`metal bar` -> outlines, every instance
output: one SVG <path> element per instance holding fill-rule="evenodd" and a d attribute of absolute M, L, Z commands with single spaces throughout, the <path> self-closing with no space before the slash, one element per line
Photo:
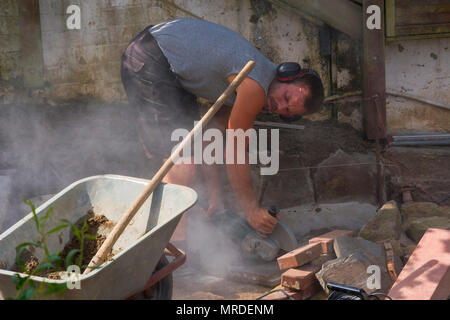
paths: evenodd
<path fill-rule="evenodd" d="M 400 97 L 402 98 L 414 100 L 420 102 L 433 106 L 450 110 L 450 105 L 423 97 L 407 94 L 405 93 L 395 92 L 391 90 L 386 90 L 386 94 L 392 96 Z M 345 93 L 341 95 L 336 95 L 330 96 L 324 99 L 324 103 L 329 103 L 336 100 L 351 98 L 359 96 L 364 94 L 360 91 L 351 92 Z M 449 36 L 450 38 L 450 33 Z"/>
<path fill-rule="evenodd" d="M 299 125 L 286 124 L 282 123 L 272 122 L 266 122 L 254 121 L 254 124 L 260 126 L 273 127 L 280 128 L 291 129 L 304 130 L 305 128 L 305 126 Z"/>
<path fill-rule="evenodd" d="M 170 243 L 167 243 L 166 249 L 176 258 L 167 265 L 161 269 L 152 274 L 152 275 L 145 287 L 144 290 L 148 290 L 155 284 L 170 274 L 186 262 L 186 254 L 181 250 L 177 248 Z"/>
<path fill-rule="evenodd" d="M 376 156 L 377 178 L 377 182 L 378 190 L 377 194 L 378 200 L 378 204 L 381 206 L 384 202 L 384 175 L 382 163 L 381 158 L 381 150 L 380 139 L 378 136 L 376 139 Z M 386 133 L 385 125 L 382 120 L 379 105 L 379 101 L 377 96 L 373 96 L 373 103 L 375 108 L 377 124 L 378 128 L 378 132 L 382 132 Z M 384 134 L 383 138 L 385 139 L 386 137 Z"/>
<path fill-rule="evenodd" d="M 434 145 L 437 146 L 450 145 L 450 139 L 446 139 L 448 140 L 427 141 L 395 141 L 390 144 L 393 146 L 422 146 L 426 145 L 430 146 Z"/>
<path fill-rule="evenodd" d="M 391 91 L 387 91 L 387 94 L 390 95 L 409 99 L 418 101 L 424 103 L 434 106 L 450 110 L 450 105 L 439 102 L 426 98 L 412 95 L 408 94 Z"/>
<path fill-rule="evenodd" d="M 357 97 L 361 99 L 358 100 L 362 100 L 361 95 L 362 97 L 362 91 L 355 91 L 353 92 L 349 92 L 342 94 L 338 95 L 334 95 L 327 97 L 324 99 L 324 103 L 330 103 L 337 100 L 341 100 L 344 99 Z"/>
<path fill-rule="evenodd" d="M 380 139 L 376 139 L 376 160 L 377 180 L 377 198 L 379 206 L 383 205 L 384 201 L 383 196 L 383 174 L 381 160 L 381 152 Z"/>
<path fill-rule="evenodd" d="M 450 140 L 450 134 L 444 134 L 440 135 L 420 135 L 400 136 L 392 136 L 393 141 L 433 141 L 446 140 Z"/>

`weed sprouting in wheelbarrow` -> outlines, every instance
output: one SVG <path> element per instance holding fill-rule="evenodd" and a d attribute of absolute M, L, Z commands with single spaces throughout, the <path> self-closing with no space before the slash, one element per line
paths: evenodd
<path fill-rule="evenodd" d="M 168 243 L 183 213 L 197 201 L 196 192 L 189 188 L 175 185 L 161 184 L 145 202 L 112 248 L 111 259 L 84 276 L 82 272 L 87 263 L 85 258 L 80 264 L 80 246 L 64 253 L 65 247 L 78 235 L 89 241 L 96 235 L 86 232 L 85 219 L 90 217 L 88 213 L 92 208 L 96 216 L 104 215 L 109 222 L 117 223 L 124 211 L 149 182 L 147 180 L 113 175 L 105 175 L 83 179 L 72 184 L 50 199 L 0 235 L 0 293 L 1 297 L 48 299 L 120 299 L 134 297 L 155 298 L 170 298 L 171 285 L 169 273 L 184 262 L 186 256 Z M 18 257 L 30 251 L 39 263 L 32 274 L 14 269 Z M 59 265 L 59 269 L 66 271 L 65 267 L 78 264 L 81 268 L 76 278 L 79 282 L 80 288 L 70 288 L 66 285 L 75 279 L 59 271 L 60 278 L 47 276 L 53 273 L 50 267 Z M 98 227 L 96 239 L 100 236 L 106 237 L 112 226 L 105 222 Z M 175 257 L 168 266 L 166 255 Z M 55 253 L 68 254 L 57 257 Z M 37 229 L 36 220 L 41 226 Z M 17 290 L 23 287 L 21 293 Z M 13 276 L 16 282 L 11 281 Z"/>
<path fill-rule="evenodd" d="M 95 217 L 87 218 L 77 225 L 72 223 L 66 219 L 61 219 L 61 224 L 48 231 L 46 227 L 49 220 L 52 219 L 53 206 L 46 210 L 45 215 L 38 218 L 35 207 L 32 202 L 24 199 L 24 203 L 29 206 L 33 215 L 33 219 L 36 229 L 40 235 L 39 241 L 35 242 L 25 242 L 16 247 L 17 253 L 17 262 L 13 269 L 24 274 L 17 273 L 12 276 L 12 281 L 16 284 L 17 293 L 15 297 L 8 297 L 8 299 L 29 300 L 42 295 L 46 297 L 53 294 L 62 294 L 69 287 L 65 284 L 60 284 L 41 282 L 38 284 L 30 277 L 35 276 L 40 276 L 52 279 L 60 279 L 67 275 L 68 270 L 80 271 L 86 268 L 85 260 L 90 261 L 96 250 L 92 253 L 85 249 L 98 249 L 92 243 L 99 245 L 104 241 L 104 236 L 93 233 L 90 227 L 97 219 Z M 51 253 L 47 245 L 47 241 L 52 235 L 61 230 L 68 227 L 72 228 L 73 238 L 64 248 L 62 252 Z M 42 250 L 44 254 L 44 258 L 40 261 L 31 253 L 37 250 Z M 88 213 L 92 216 L 95 215 L 91 209 Z M 100 216 L 104 220 L 108 221 L 104 216 Z"/>

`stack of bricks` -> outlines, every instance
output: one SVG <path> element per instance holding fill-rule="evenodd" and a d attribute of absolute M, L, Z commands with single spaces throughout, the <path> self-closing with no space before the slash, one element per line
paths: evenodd
<path fill-rule="evenodd" d="M 284 291 L 278 291 L 263 298 L 265 300 L 282 300 L 291 298 L 297 300 L 302 300 L 309 299 L 320 291 L 321 287 L 315 275 L 322 268 L 322 264 L 335 258 L 334 247 L 334 240 L 339 237 L 344 236 L 354 236 L 353 231 L 345 230 L 335 230 L 309 240 L 309 244 L 298 248 L 285 254 L 277 259 L 279 266 L 281 270 L 286 270 L 281 277 L 281 287 Z"/>

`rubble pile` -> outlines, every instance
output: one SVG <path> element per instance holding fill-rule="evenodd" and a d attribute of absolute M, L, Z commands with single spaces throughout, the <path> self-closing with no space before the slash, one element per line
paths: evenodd
<path fill-rule="evenodd" d="M 367 240 L 380 244 L 387 241 L 391 243 L 396 255 L 402 258 L 402 261 L 405 263 L 416 247 L 417 244 L 425 233 L 428 228 L 438 228 L 446 230 L 450 230 L 450 207 L 440 206 L 431 202 L 411 202 L 401 205 L 401 211 L 395 201 L 389 201 L 380 208 L 375 216 L 371 218 L 363 228 L 359 231 L 359 236 Z"/>
<path fill-rule="evenodd" d="M 403 204 L 400 209 L 395 201 L 389 201 L 383 205 L 371 219 L 361 228 L 357 234 L 350 230 L 335 230 L 313 238 L 309 239 L 307 244 L 283 255 L 277 259 L 280 270 L 284 271 L 281 277 L 280 285 L 277 290 L 263 298 L 267 300 L 293 299 L 298 300 L 309 299 L 323 290 L 328 294 L 327 282 L 334 282 L 363 289 L 368 293 L 380 292 L 387 294 L 396 281 L 403 268 L 428 229 L 433 228 L 450 230 L 450 207 L 439 206 L 435 203 L 425 202 L 411 202 Z M 378 282 L 373 279 L 378 276 Z"/>

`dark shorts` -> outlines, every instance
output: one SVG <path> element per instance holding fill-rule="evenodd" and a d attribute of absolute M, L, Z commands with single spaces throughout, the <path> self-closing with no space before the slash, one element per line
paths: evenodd
<path fill-rule="evenodd" d="M 199 119 L 199 111 L 196 97 L 182 88 L 176 76 L 170 69 L 170 65 L 153 37 L 146 28 L 131 41 L 121 58 L 121 78 L 130 104 L 136 112 L 137 118 L 137 129 L 140 137 L 146 148 L 152 156 L 161 159 L 169 157 L 172 149 L 178 142 L 171 142 L 171 134 L 175 129 L 184 128 L 190 131 L 193 127 L 194 121 Z"/>

